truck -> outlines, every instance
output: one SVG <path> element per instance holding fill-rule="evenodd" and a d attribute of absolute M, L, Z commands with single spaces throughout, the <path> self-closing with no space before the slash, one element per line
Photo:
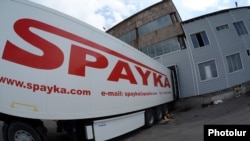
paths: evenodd
<path fill-rule="evenodd" d="M 168 104 L 174 101 L 174 96 L 171 70 L 124 42 L 75 18 L 38 4 L 29 1 L 17 0 L 1 0 L 0 9 L 0 16 L 1 20 L 0 29 L 0 116 L 0 134 L 3 141 L 47 141 L 49 131 L 44 122 L 45 121 L 56 121 L 57 129 L 65 131 L 70 137 L 72 141 L 87 140 L 94 140 L 98 141 L 109 140 L 142 127 L 151 127 L 158 121 L 162 119 L 164 115 L 168 113 Z"/>

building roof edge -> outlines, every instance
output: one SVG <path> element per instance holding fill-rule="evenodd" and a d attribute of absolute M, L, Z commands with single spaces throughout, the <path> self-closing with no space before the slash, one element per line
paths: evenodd
<path fill-rule="evenodd" d="M 244 8 L 250 9 L 250 6 L 242 6 L 244 7 L 240 7 L 225 9 L 221 10 L 210 13 L 203 15 L 193 18 L 183 21 L 182 20 L 182 24 L 185 24 L 198 20 L 208 17 L 219 14 L 227 12 L 234 10 L 242 9 L 246 9 Z"/>

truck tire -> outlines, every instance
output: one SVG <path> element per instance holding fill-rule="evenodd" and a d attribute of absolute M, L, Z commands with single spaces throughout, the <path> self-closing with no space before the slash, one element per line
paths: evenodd
<path fill-rule="evenodd" d="M 2 138 L 0 137 L 0 141 L 1 141 L 1 139 L 3 139 L 3 141 L 8 141 L 7 138 L 8 125 L 7 124 L 3 122 L 2 131 L 1 129 L 2 134 Z"/>
<path fill-rule="evenodd" d="M 145 112 L 145 127 L 148 128 L 153 126 L 155 122 L 155 117 L 154 110 L 152 109 L 147 109 Z"/>
<path fill-rule="evenodd" d="M 162 120 L 163 118 L 163 110 L 162 106 L 157 106 L 154 110 L 155 117 L 155 121 L 158 122 Z"/>
<path fill-rule="evenodd" d="M 11 123 L 11 124 L 8 129 L 8 141 L 43 141 L 42 139 L 36 130 L 31 126 L 27 124 L 20 122 L 15 122 Z"/>

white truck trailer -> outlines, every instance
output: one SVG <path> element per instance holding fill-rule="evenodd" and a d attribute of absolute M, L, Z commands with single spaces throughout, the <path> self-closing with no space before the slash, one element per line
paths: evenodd
<path fill-rule="evenodd" d="M 19 0 L 1 0 L 0 5 L 0 16 L 1 20 L 0 29 L 0 112 L 1 138 L 5 141 L 44 141 L 48 140 L 46 135 L 48 131 L 43 122 L 45 120 L 57 121 L 59 128 L 65 130 L 71 137 L 73 141 L 88 139 L 97 141 L 108 140 L 136 129 L 143 126 L 151 127 L 155 121 L 160 120 L 167 111 L 167 103 L 174 101 L 171 80 L 171 71 L 162 65 L 125 43 L 76 19 L 53 10 L 27 1 Z"/>

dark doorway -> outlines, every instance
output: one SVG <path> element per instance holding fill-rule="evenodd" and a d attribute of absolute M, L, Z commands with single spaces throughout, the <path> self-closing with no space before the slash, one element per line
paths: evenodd
<path fill-rule="evenodd" d="M 168 67 L 171 71 L 171 77 L 172 83 L 173 87 L 172 85 L 174 95 L 174 99 L 179 99 L 179 81 L 178 72 L 177 65 L 172 66 Z"/>

